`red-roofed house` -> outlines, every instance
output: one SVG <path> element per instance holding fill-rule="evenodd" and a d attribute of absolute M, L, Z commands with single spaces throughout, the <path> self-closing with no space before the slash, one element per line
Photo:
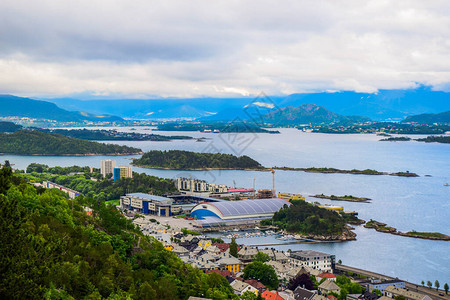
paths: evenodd
<path fill-rule="evenodd" d="M 277 293 L 279 292 L 271 292 L 268 290 L 267 290 L 261 294 L 262 298 L 266 300 L 286 300 Z"/>
<path fill-rule="evenodd" d="M 257 280 L 256 279 L 252 279 L 243 281 L 249 284 L 258 290 L 261 294 L 266 290 L 267 290 L 266 286 Z"/>
<path fill-rule="evenodd" d="M 333 295 L 327 295 L 327 298 L 331 300 L 337 300 L 337 298 Z"/>
<path fill-rule="evenodd" d="M 327 272 L 323 272 L 325 273 L 322 273 L 316 276 L 316 280 L 319 282 L 323 279 L 334 281 L 336 281 L 336 276 L 334 274 Z"/>
<path fill-rule="evenodd" d="M 227 243 L 214 243 L 211 245 L 215 246 L 220 249 L 220 252 L 226 252 L 229 248 L 230 245 Z M 237 250 L 239 251 L 241 248 L 238 244 Z"/>

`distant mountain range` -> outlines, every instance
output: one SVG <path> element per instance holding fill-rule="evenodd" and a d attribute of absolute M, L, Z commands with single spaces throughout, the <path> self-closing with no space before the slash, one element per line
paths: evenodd
<path fill-rule="evenodd" d="M 345 116 L 337 114 L 315 104 L 303 104 L 297 107 L 288 106 L 280 108 L 265 115 L 264 118 L 268 123 L 284 126 L 289 125 L 295 126 L 296 125 L 309 124 L 316 125 L 321 124 L 342 123 L 346 124 L 366 122 L 370 121 L 370 119 L 366 117 L 352 116 Z"/>
<path fill-rule="evenodd" d="M 422 114 L 418 115 L 410 116 L 404 119 L 402 122 L 407 123 L 411 123 L 426 124 L 430 125 L 435 123 L 442 124 L 450 124 L 450 111 L 440 113 L 432 114 Z"/>
<path fill-rule="evenodd" d="M 124 121 L 120 117 L 102 114 L 103 115 L 94 115 L 90 113 L 77 111 L 69 111 L 61 108 L 54 104 L 55 103 L 8 95 L 0 95 L 0 117 L 9 117 L 13 116 L 18 117 L 25 117 L 39 119 L 45 119 L 63 122 L 73 122 L 92 121 L 96 122 L 103 121 Z"/>
<path fill-rule="evenodd" d="M 178 99 L 132 99 L 110 100 L 106 99 L 100 100 L 76 100 L 67 98 L 57 99 L 45 99 L 56 104 L 65 109 L 76 111 L 88 111 L 95 114 L 108 114 L 115 115 L 125 118 L 154 119 L 177 119 L 184 118 L 214 121 L 224 121 L 238 119 L 247 119 L 256 115 L 261 116 L 260 109 L 266 114 L 276 109 L 289 106 L 298 107 L 303 104 L 313 103 L 343 116 L 364 116 L 376 121 L 393 120 L 399 121 L 408 116 L 426 113 L 438 113 L 450 110 L 450 93 L 439 91 L 433 91 L 430 87 L 422 86 L 415 89 L 393 90 L 380 90 L 376 94 L 348 92 L 350 91 L 336 92 L 308 93 L 292 94 L 288 96 L 269 96 L 261 95 L 255 98 L 200 98 Z"/>

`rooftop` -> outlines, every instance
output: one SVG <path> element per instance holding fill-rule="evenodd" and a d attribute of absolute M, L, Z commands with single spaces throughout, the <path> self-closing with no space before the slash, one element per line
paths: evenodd
<path fill-rule="evenodd" d="M 165 201 L 171 201 L 172 199 L 164 197 L 153 195 L 142 193 L 129 193 L 131 194 L 126 194 L 127 197 L 138 198 L 143 200 L 152 201 L 156 201 L 160 202 Z"/>
<path fill-rule="evenodd" d="M 292 252 L 290 256 L 295 258 L 295 256 L 309 258 L 317 257 L 321 257 L 325 256 L 326 257 L 331 256 L 333 255 L 317 251 L 311 250 L 302 250 L 298 251 Z"/>

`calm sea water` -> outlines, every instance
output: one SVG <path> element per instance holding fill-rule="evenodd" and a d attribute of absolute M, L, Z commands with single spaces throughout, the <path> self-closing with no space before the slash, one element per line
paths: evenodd
<path fill-rule="evenodd" d="M 323 200 L 307 197 L 308 200 L 341 205 L 347 210 L 357 210 L 361 219 L 374 219 L 395 227 L 401 231 L 433 231 L 450 234 L 450 188 L 443 185 L 450 182 L 450 145 L 433 143 L 429 144 L 417 142 L 379 142 L 380 137 L 372 134 L 362 135 L 333 135 L 301 132 L 295 129 L 280 129 L 281 134 L 211 134 L 196 132 L 154 132 L 165 135 L 180 134 L 208 138 L 203 142 L 188 140 L 165 142 L 113 142 L 140 148 L 144 150 L 168 150 L 172 149 L 205 152 L 217 152 L 251 156 L 265 166 L 316 167 L 333 167 L 343 169 L 372 169 L 389 172 L 408 171 L 417 173 L 421 177 L 413 178 L 341 174 L 320 174 L 286 171 L 276 171 L 276 191 L 300 193 L 306 196 L 316 194 L 350 195 L 373 198 L 370 203 L 357 203 Z M 275 247 L 286 250 L 314 249 L 334 254 L 346 264 L 398 277 L 413 282 L 440 280 L 441 286 L 446 282 L 450 283 L 450 242 L 421 240 L 380 233 L 359 226 L 355 229 L 357 241 L 341 243 L 282 245 Z M 272 188 L 272 175 L 268 172 L 240 171 L 189 171 L 144 169 L 134 167 L 135 171 L 168 178 L 175 178 L 181 176 L 203 179 L 213 182 L 242 187 Z M 85 165 L 99 167 L 101 160 L 108 158 L 116 160 L 119 165 L 127 165 L 134 156 L 46 157 L 3 155 L 0 159 L 9 159 L 17 168 L 24 169 L 30 162 L 39 162 L 54 166 Z M 248 244 L 266 244 L 269 240 L 262 238 L 241 238 L 238 242 Z M 136 132 L 150 133 L 149 128 L 137 128 Z M 118 128 L 127 132 L 131 128 Z"/>

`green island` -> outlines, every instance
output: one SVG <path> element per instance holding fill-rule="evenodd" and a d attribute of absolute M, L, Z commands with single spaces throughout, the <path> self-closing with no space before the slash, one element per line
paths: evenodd
<path fill-rule="evenodd" d="M 408 137 L 388 137 L 390 138 L 386 138 L 379 140 L 382 141 L 409 141 L 412 139 Z"/>
<path fill-rule="evenodd" d="M 157 130 L 162 131 L 194 131 L 217 130 L 223 133 L 266 133 L 277 134 L 281 132 L 274 130 L 268 130 L 255 125 L 243 122 L 228 122 L 206 123 L 190 123 L 178 122 L 166 123 L 158 125 Z"/>
<path fill-rule="evenodd" d="M 370 133 L 377 133 L 377 135 L 382 135 L 382 133 L 389 134 L 443 134 L 450 130 L 450 125 L 420 125 L 403 123 L 381 122 L 376 122 L 371 124 L 347 125 L 326 125 L 320 126 L 313 128 L 313 132 L 325 133 L 332 134 L 347 134 Z"/>
<path fill-rule="evenodd" d="M 182 262 L 174 253 L 167 251 L 159 241 L 142 233 L 139 228 L 126 218 L 112 205 L 106 205 L 89 197 L 78 196 L 75 200 L 68 200 L 64 193 L 56 189 L 38 189 L 13 174 L 10 167 L 2 167 L 0 171 L 0 225 L 2 229 L 0 253 L 0 267 L 2 274 L 0 281 L 0 295 L 5 299 L 186 299 L 193 295 L 217 299 L 237 299 L 225 277 L 215 273 L 207 274 L 200 270 Z"/>
<path fill-rule="evenodd" d="M 416 141 L 430 143 L 434 142 L 441 143 L 450 143 L 450 136 L 446 135 L 448 136 L 429 136 L 425 138 L 416 139 Z"/>
<path fill-rule="evenodd" d="M 47 165 L 32 163 L 26 169 L 26 174 L 20 172 L 15 175 L 23 178 L 30 182 L 35 182 L 50 181 L 62 185 L 79 192 L 85 196 L 90 197 L 98 201 L 106 201 L 119 199 L 123 195 L 127 193 L 139 192 L 144 193 L 151 193 L 157 195 L 161 195 L 176 191 L 176 188 L 172 180 L 144 174 L 145 173 L 133 173 L 133 178 L 122 178 L 118 181 L 114 181 L 107 178 L 102 178 L 99 169 L 93 169 L 92 174 L 89 167 L 71 166 L 73 167 L 53 167 L 49 168 Z"/>
<path fill-rule="evenodd" d="M 261 225 L 266 226 L 276 226 L 277 228 L 289 233 L 301 235 L 305 238 L 309 239 L 325 241 L 336 241 L 355 240 L 356 234 L 351 231 L 347 224 L 346 218 L 333 211 L 322 208 L 301 200 L 291 200 L 292 206 L 286 206 L 275 213 L 271 220 L 269 219 L 261 221 Z"/>
<path fill-rule="evenodd" d="M 48 133 L 35 130 L 22 130 L 12 133 L 0 133 L 0 153 L 8 154 L 29 155 L 123 155 L 139 154 L 143 151 L 136 148 L 125 146 L 111 144 L 107 144 L 73 138 L 53 133 Z"/>
<path fill-rule="evenodd" d="M 194 139 L 189 136 L 168 136 L 153 134 L 145 134 L 133 132 L 120 132 L 116 130 L 102 130 L 98 129 L 94 130 L 82 129 L 74 129 L 70 130 L 64 129 L 49 129 L 45 130 L 41 129 L 40 130 L 54 133 L 59 134 L 70 137 L 86 140 L 101 140 L 107 141 L 111 140 L 126 141 L 166 141 L 186 139 Z"/>
<path fill-rule="evenodd" d="M 401 232 L 397 231 L 397 229 L 386 224 L 371 219 L 371 220 L 366 223 L 363 227 L 375 229 L 376 231 L 381 232 L 393 234 L 408 237 L 425 239 L 434 240 L 439 240 L 450 241 L 450 236 L 441 233 L 435 232 L 416 232 L 418 231 Z"/>
<path fill-rule="evenodd" d="M 310 197 L 325 199 L 340 201 L 357 202 L 367 202 L 371 200 L 370 198 L 361 197 L 357 197 L 350 195 L 338 196 L 332 195 L 316 194 L 318 195 L 313 195 Z"/>
<path fill-rule="evenodd" d="M 258 162 L 247 156 L 236 156 L 231 154 L 213 153 L 200 153 L 187 151 L 175 150 L 163 151 L 153 150 L 143 154 L 141 158 L 133 159 L 133 165 L 141 167 L 152 168 L 175 169 L 194 170 L 217 169 L 265 169 Z"/>
<path fill-rule="evenodd" d="M 325 168 L 327 167 L 319 168 L 316 167 L 304 168 L 278 167 L 273 167 L 273 169 L 283 170 L 288 171 L 301 171 L 315 173 L 336 173 L 345 174 L 368 175 L 388 175 L 392 176 L 411 177 L 418 177 L 419 175 L 412 173 L 408 171 L 404 172 L 394 172 L 396 173 L 381 172 L 374 170 L 370 169 L 360 170 L 355 169 L 349 170 L 345 170 L 333 168 Z"/>

